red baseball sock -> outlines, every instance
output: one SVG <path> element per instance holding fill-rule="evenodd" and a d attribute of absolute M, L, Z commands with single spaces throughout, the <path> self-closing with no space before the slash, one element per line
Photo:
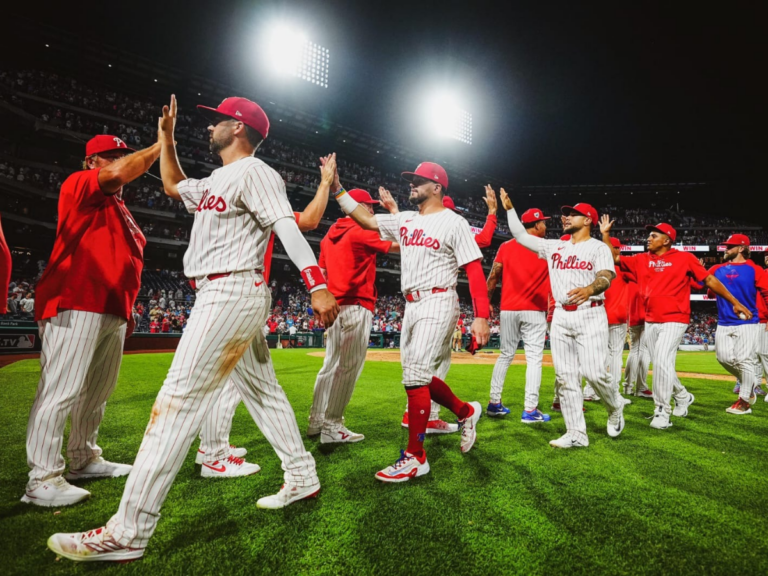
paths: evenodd
<path fill-rule="evenodd" d="M 447 384 L 437 377 L 433 377 L 428 387 L 431 397 L 434 401 L 450 410 L 460 419 L 464 419 L 469 415 L 470 409 L 468 404 L 462 401 L 455 395 Z"/>
<path fill-rule="evenodd" d="M 423 453 L 423 444 L 430 412 L 431 402 L 429 387 L 423 386 L 416 388 L 407 388 L 408 404 L 409 432 L 409 438 L 407 452 L 415 456 L 421 457 Z"/>

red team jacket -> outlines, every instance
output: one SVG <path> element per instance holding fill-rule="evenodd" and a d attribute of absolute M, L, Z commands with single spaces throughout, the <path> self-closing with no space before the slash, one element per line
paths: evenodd
<path fill-rule="evenodd" d="M 494 261 L 502 263 L 502 288 L 501 311 L 547 311 L 550 288 L 549 275 L 547 261 L 539 258 L 537 254 L 525 248 L 514 239 L 503 243 L 500 247 Z"/>
<path fill-rule="evenodd" d="M 337 300 L 339 305 L 359 305 L 369 310 L 374 310 L 377 295 L 375 282 L 376 268 L 376 254 L 387 253 L 393 242 L 381 240 L 378 233 L 363 229 L 350 218 L 346 217 L 338 220 L 333 224 L 320 244 L 319 266 L 326 271 L 328 288 Z"/>
<path fill-rule="evenodd" d="M 147 241 L 122 200 L 115 195 L 107 195 L 101 190 L 98 180 L 99 169 L 76 172 L 68 177 L 61 187 L 58 208 L 58 228 L 53 250 L 47 266 L 36 288 L 35 319 L 39 321 L 57 315 L 59 310 L 77 310 L 114 315 L 128 320 L 139 289 L 143 264 L 143 249 Z"/>
<path fill-rule="evenodd" d="M 621 272 L 620 267 L 615 265 L 616 276 L 612 281 L 610 286 L 605 292 L 605 306 L 608 319 L 608 324 L 623 324 L 627 323 L 629 307 L 628 295 L 629 291 L 629 284 L 626 279 L 625 274 Z"/>

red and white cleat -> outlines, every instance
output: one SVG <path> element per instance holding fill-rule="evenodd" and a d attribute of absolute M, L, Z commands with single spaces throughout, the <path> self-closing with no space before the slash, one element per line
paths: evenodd
<path fill-rule="evenodd" d="M 247 453 L 247 449 L 239 447 L 235 447 L 234 445 L 230 445 L 230 455 L 239 458 L 243 458 Z M 199 449 L 197 451 L 195 462 L 196 465 L 202 465 L 204 462 L 205 452 Z"/>
<path fill-rule="evenodd" d="M 133 561 L 143 557 L 144 549 L 136 549 L 123 546 L 116 542 L 103 526 L 97 529 L 82 533 L 57 533 L 50 537 L 47 542 L 48 548 L 61 557 L 78 562 L 107 561 L 124 563 Z"/>
<path fill-rule="evenodd" d="M 203 463 L 201 472 L 201 476 L 205 478 L 214 478 L 237 477 L 252 475 L 260 472 L 260 467 L 256 464 L 245 462 L 242 458 L 238 458 L 230 455 L 227 459 L 213 462 L 214 463 Z"/>
<path fill-rule="evenodd" d="M 460 448 L 462 453 L 466 453 L 470 451 L 476 440 L 476 425 L 482 415 L 482 410 L 481 405 L 477 402 L 470 402 L 469 405 L 472 409 L 472 412 L 463 420 L 459 424 L 461 428 L 461 444 Z"/>
<path fill-rule="evenodd" d="M 385 482 L 391 483 L 404 482 L 416 477 L 425 475 L 430 472 L 430 467 L 426 457 L 426 453 L 423 452 L 421 458 L 415 456 L 405 451 L 401 451 L 401 457 L 392 465 L 376 473 L 376 479 Z"/>
<path fill-rule="evenodd" d="M 257 507 L 263 509 L 279 509 L 287 506 L 296 501 L 313 498 L 317 497 L 320 491 L 320 483 L 307 487 L 299 487 L 288 484 L 284 484 L 278 493 L 273 495 L 261 498 L 257 502 Z"/>
<path fill-rule="evenodd" d="M 644 398 L 653 400 L 653 393 L 650 389 L 646 389 L 635 393 L 636 398 L 637 397 Z"/>
<path fill-rule="evenodd" d="M 428 434 L 448 434 L 457 432 L 459 428 L 458 424 L 445 422 L 445 421 L 438 419 L 428 421 L 425 433 Z M 405 411 L 401 424 L 402 427 L 408 429 L 409 425 L 408 413 Z"/>
<path fill-rule="evenodd" d="M 321 444 L 346 443 L 354 443 L 362 441 L 365 438 L 363 434 L 353 432 L 343 426 L 337 429 L 323 428 L 321 436 Z"/>

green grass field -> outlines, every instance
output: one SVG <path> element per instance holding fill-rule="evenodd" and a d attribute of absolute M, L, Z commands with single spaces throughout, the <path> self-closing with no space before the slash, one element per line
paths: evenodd
<path fill-rule="evenodd" d="M 368 362 L 346 414 L 349 427 L 366 435 L 364 443 L 328 448 L 313 440 L 305 442 L 315 457 L 323 489 L 318 500 L 297 503 L 279 512 L 256 509 L 256 498 L 275 492 L 283 482 L 279 461 L 241 405 L 235 418 L 232 441 L 249 449 L 248 459 L 259 463 L 263 471 L 252 477 L 230 480 L 202 480 L 191 448 L 162 511 L 162 518 L 143 560 L 126 565 L 76 565 L 46 550 L 46 537 L 55 532 L 85 530 L 103 525 L 118 507 L 125 479 L 94 480 L 82 484 L 93 493 L 88 502 L 59 510 L 32 507 L 19 502 L 26 481 L 25 428 L 39 373 L 38 361 L 22 361 L 0 370 L 0 529 L 4 573 L 79 573 L 105 570 L 122 573 L 227 574 L 446 574 L 768 574 L 768 404 L 760 400 L 751 416 L 729 416 L 723 410 L 735 400 L 731 382 L 702 379 L 682 379 L 697 398 L 687 419 L 674 418 L 674 428 L 655 432 L 648 425 L 653 403 L 641 399 L 626 408 L 626 430 L 614 441 L 605 433 L 606 413 L 601 406 L 590 405 L 586 415 L 591 444 L 587 450 L 556 451 L 546 443 L 565 432 L 560 414 L 551 423 L 534 427 L 521 424 L 524 365 L 510 368 L 504 402 L 514 410 L 506 420 L 481 419 L 475 449 L 462 456 L 457 434 L 428 439 L 426 446 L 433 471 L 423 478 L 396 486 L 375 481 L 374 473 L 395 460 L 407 437 L 399 422 L 405 402 L 398 363 Z M 125 356 L 117 390 L 108 405 L 99 441 L 108 460 L 133 462 L 155 397 L 171 361 L 171 354 Z M 323 360 L 299 351 L 275 351 L 276 371 L 305 430 L 314 378 Z M 487 403 L 492 366 L 455 365 L 447 379 L 461 398 Z M 712 353 L 680 353 L 678 369 L 691 372 L 722 373 Z M 541 407 L 549 407 L 553 370 L 545 367 Z"/>

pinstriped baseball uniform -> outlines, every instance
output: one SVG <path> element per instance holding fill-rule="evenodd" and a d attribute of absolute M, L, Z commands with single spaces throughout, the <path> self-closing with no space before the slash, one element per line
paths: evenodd
<path fill-rule="evenodd" d="M 543 352 L 547 328 L 546 315 L 550 288 L 547 264 L 515 240 L 510 240 L 501 245 L 494 261 L 502 264 L 502 289 L 500 321 L 501 325 L 501 353 L 494 366 L 491 383 L 490 403 L 501 403 L 504 383 L 509 366 L 513 360 L 521 337 L 524 343 L 526 363 L 526 377 L 524 409 L 530 411 L 538 407 Z"/>
<path fill-rule="evenodd" d="M 614 266 L 616 276 L 613 280 L 609 289 L 605 291 L 605 304 L 609 327 L 609 343 L 608 348 L 609 370 L 611 374 L 614 386 L 618 392 L 622 377 L 623 351 L 627 333 L 627 324 L 629 307 L 628 298 L 628 285 L 625 275 L 618 266 Z"/>
<path fill-rule="evenodd" d="M 560 387 L 558 392 L 567 431 L 588 443 L 586 425 L 582 409 L 583 404 L 581 386 L 582 375 L 597 392 L 611 414 L 623 405 L 617 391 L 612 384 L 612 378 L 607 368 L 608 336 L 607 316 L 603 305 L 604 294 L 594 296 L 575 311 L 567 311 L 562 307 L 569 302 L 568 291 L 590 285 L 595 281 L 597 272 L 603 270 L 614 271 L 614 262 L 609 248 L 598 240 L 591 238 L 582 242 L 539 239 L 539 256 L 547 260 L 555 309 L 550 333 L 553 364 Z"/>
<path fill-rule="evenodd" d="M 644 303 L 639 292 L 635 277 L 629 275 L 624 275 L 628 281 L 627 285 L 629 336 L 629 353 L 626 361 L 625 372 L 625 393 L 630 393 L 634 389 L 635 395 L 648 389 L 646 381 L 650 362 L 650 358 L 644 336 L 645 326 L 645 318 Z"/>
<path fill-rule="evenodd" d="M 407 388 L 428 385 L 443 363 L 450 360 L 450 340 L 459 315 L 458 299 L 455 291 L 459 267 L 483 257 L 466 220 L 449 210 L 424 215 L 411 211 L 390 215 L 376 215 L 381 239 L 400 243 L 401 254 L 401 288 L 404 294 L 410 294 L 415 300 L 406 304 L 401 337 L 401 360 L 403 368 L 403 383 Z M 434 288 L 445 291 L 433 293 Z"/>
<path fill-rule="evenodd" d="M 313 457 L 304 448 L 294 413 L 276 378 L 262 330 L 271 304 L 271 297 L 261 272 L 264 255 L 273 225 L 279 219 L 293 217 L 282 177 L 260 160 L 248 156 L 216 170 L 206 179 L 181 181 L 177 187 L 188 211 L 196 214 L 189 249 L 185 255 L 185 273 L 196 280 L 198 292 L 194 309 L 152 411 L 142 444 L 127 482 L 118 512 L 109 521 L 107 529 L 122 546 L 145 548 L 156 526 L 162 504 L 194 438 L 200 430 L 205 413 L 214 405 L 227 379 L 231 377 L 247 408 L 262 432 L 280 457 L 286 483 L 302 486 L 318 485 Z M 225 277 L 210 280 L 206 277 L 214 273 L 232 273 Z"/>

